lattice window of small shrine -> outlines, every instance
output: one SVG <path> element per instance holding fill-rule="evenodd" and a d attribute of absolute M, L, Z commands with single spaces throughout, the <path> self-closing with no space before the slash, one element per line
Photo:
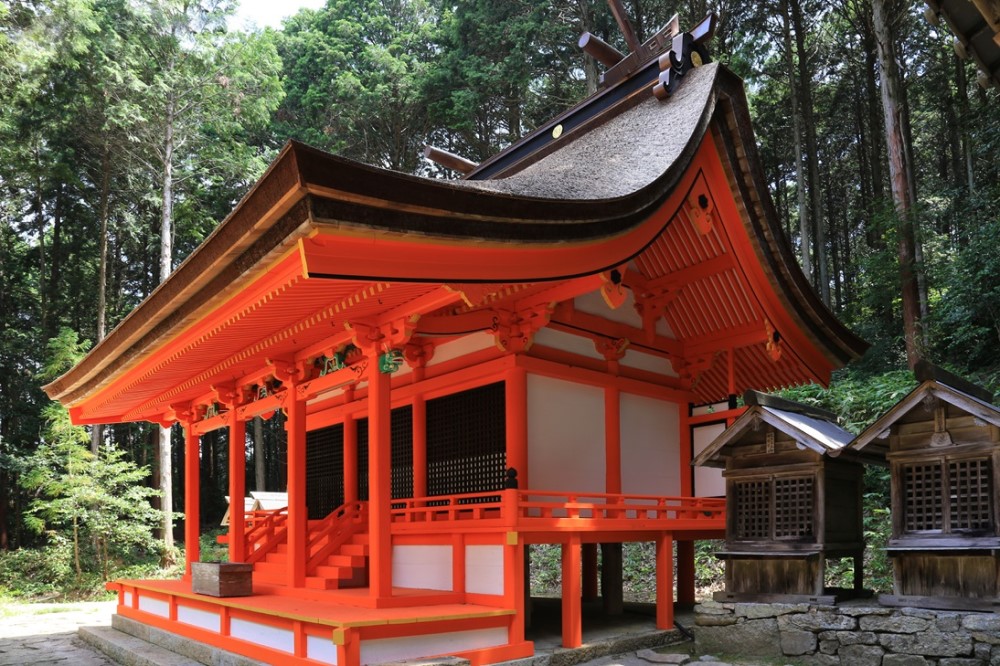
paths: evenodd
<path fill-rule="evenodd" d="M 903 525 L 906 533 L 992 533 L 994 525 L 992 498 L 993 485 L 991 460 L 986 457 L 967 459 L 951 459 L 943 456 L 935 460 L 927 460 L 902 466 L 905 490 L 904 516 Z"/>

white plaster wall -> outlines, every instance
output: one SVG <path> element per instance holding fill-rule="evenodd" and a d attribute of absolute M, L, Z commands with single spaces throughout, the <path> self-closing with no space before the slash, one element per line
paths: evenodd
<path fill-rule="evenodd" d="M 294 633 L 290 630 L 237 618 L 232 618 L 230 622 L 230 635 L 235 638 L 274 649 L 294 654 Z"/>
<path fill-rule="evenodd" d="M 528 459 L 530 488 L 534 490 L 569 491 L 603 493 L 605 489 L 604 400 L 603 389 L 537 375 L 529 374 L 527 379 L 528 401 Z"/>
<path fill-rule="evenodd" d="M 504 548 L 500 545 L 467 545 L 466 549 L 465 576 L 465 587 L 467 592 L 494 595 L 504 595 Z"/>
<path fill-rule="evenodd" d="M 578 354 L 588 358 L 604 360 L 603 355 L 598 352 L 593 341 L 589 338 L 546 328 L 540 330 L 535 334 L 534 343 L 540 345 Z"/>
<path fill-rule="evenodd" d="M 484 332 L 477 332 L 465 336 L 436 347 L 428 366 L 431 366 L 451 360 L 473 352 L 495 347 L 495 341 L 493 336 Z"/>
<path fill-rule="evenodd" d="M 399 661 L 439 655 L 444 655 L 476 649 L 504 645 L 508 643 L 508 630 L 504 627 L 482 629 L 384 639 L 362 640 L 360 647 L 360 664 L 375 664 L 392 661 Z"/>
<path fill-rule="evenodd" d="M 312 660 L 334 665 L 338 665 L 337 656 L 337 647 L 333 643 L 329 635 L 323 637 L 311 635 L 306 635 L 306 643 L 307 657 Z"/>
<path fill-rule="evenodd" d="M 663 375 L 674 377 L 678 376 L 669 360 L 665 358 L 641 352 L 630 348 L 626 352 L 624 358 L 620 361 L 620 365 L 633 368 L 657 373 Z"/>
<path fill-rule="evenodd" d="M 221 633 L 221 618 L 219 613 L 186 606 L 182 604 L 178 604 L 177 611 L 177 621 L 211 631 L 215 633 Z"/>
<path fill-rule="evenodd" d="M 140 594 L 138 602 L 138 608 L 143 611 L 169 619 L 169 603 L 162 600 L 144 596 Z"/>
<path fill-rule="evenodd" d="M 123 593 L 122 605 L 126 606 L 131 607 L 132 603 L 132 593 L 127 591 Z"/>
<path fill-rule="evenodd" d="M 451 591 L 453 586 L 452 573 L 452 545 L 395 545 L 392 554 L 392 578 L 394 586 L 399 587 Z"/>
<path fill-rule="evenodd" d="M 696 466 L 694 470 L 694 495 L 698 497 L 706 497 L 725 496 L 726 491 L 725 480 L 722 474 L 723 470 L 719 468 Z M 692 459 L 698 456 L 717 437 L 727 428 L 724 422 L 716 423 L 697 426 L 692 428 L 692 444 L 693 450 Z"/>
<path fill-rule="evenodd" d="M 674 403 L 628 393 L 621 393 L 621 439 L 622 489 L 624 493 L 669 496 L 680 495 L 679 448 L 679 406 Z"/>

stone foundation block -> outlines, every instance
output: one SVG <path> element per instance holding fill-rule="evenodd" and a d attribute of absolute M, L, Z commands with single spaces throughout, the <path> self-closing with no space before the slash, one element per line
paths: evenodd
<path fill-rule="evenodd" d="M 926 666 L 931 663 L 922 656 L 914 655 L 888 654 L 883 657 L 882 666 Z"/>
<path fill-rule="evenodd" d="M 930 621 L 922 618 L 907 616 L 862 616 L 859 621 L 859 625 L 862 630 L 881 632 L 902 633 L 913 633 L 926 631 L 930 625 Z"/>
<path fill-rule="evenodd" d="M 808 604 L 773 604 L 751 603 L 736 603 L 734 612 L 737 617 L 745 617 L 749 619 L 757 619 L 775 617 L 792 613 L 806 613 L 810 610 Z"/>
<path fill-rule="evenodd" d="M 848 664 L 852 666 L 881 666 L 883 658 L 885 652 L 881 647 L 869 645 L 852 645 L 843 647 L 839 651 L 839 655 L 843 664 Z"/>
<path fill-rule="evenodd" d="M 789 656 L 796 656 L 814 653 L 817 648 L 817 639 L 815 634 L 809 631 L 795 630 L 780 631 L 780 643 L 782 654 Z"/>
<path fill-rule="evenodd" d="M 928 631 L 917 634 L 884 634 L 879 637 L 880 644 L 890 651 L 899 653 L 941 657 L 968 656 L 972 654 L 972 637 L 967 634 L 954 634 Z"/>
<path fill-rule="evenodd" d="M 804 613 L 783 615 L 778 618 L 779 627 L 783 630 L 790 629 L 797 629 L 813 631 L 834 630 L 852 630 L 857 628 L 857 620 L 853 617 L 841 615 L 834 612 L 821 611 L 813 613 Z"/>

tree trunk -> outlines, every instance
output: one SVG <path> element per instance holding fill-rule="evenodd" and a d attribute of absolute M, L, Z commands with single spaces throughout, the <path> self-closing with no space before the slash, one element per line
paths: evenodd
<path fill-rule="evenodd" d="M 99 207 L 100 211 L 98 286 L 98 297 L 96 319 L 97 343 L 103 340 L 106 334 L 106 308 L 108 241 L 108 234 L 110 201 L 110 173 L 111 169 L 110 150 L 106 142 L 103 148 L 101 166 L 101 187 Z M 91 434 L 91 451 L 96 457 L 99 453 L 100 445 L 103 438 L 103 425 L 97 424 L 92 427 Z"/>
<path fill-rule="evenodd" d="M 799 0 L 791 0 L 790 4 L 792 27 L 794 31 L 797 60 L 798 89 L 800 104 L 800 112 L 804 133 L 808 180 L 809 202 L 814 241 L 816 272 L 813 283 L 818 285 L 821 298 L 826 305 L 830 306 L 830 295 L 826 245 L 826 231 L 822 205 L 821 190 L 818 162 L 818 146 L 812 96 L 812 78 L 805 41 L 805 25 Z"/>
<path fill-rule="evenodd" d="M 903 315 L 904 336 L 908 363 L 912 369 L 921 358 L 919 294 L 915 270 L 916 255 L 913 222 L 913 205 L 907 164 L 901 103 L 902 99 L 901 86 L 898 76 L 894 37 L 890 17 L 896 15 L 886 7 L 887 0 L 873 0 L 873 21 L 881 71 L 881 95 L 885 121 L 885 131 L 890 170 L 890 184 L 897 217 L 898 255 Z"/>
<path fill-rule="evenodd" d="M 172 158 L 174 147 L 174 132 L 173 99 L 167 102 L 164 142 L 162 183 L 162 208 L 160 230 L 160 254 L 159 277 L 161 283 L 167 279 L 172 269 L 172 185 Z M 160 486 L 164 545 L 168 559 L 174 546 L 173 531 L 173 513 L 171 429 L 160 426 L 159 438 Z"/>
<path fill-rule="evenodd" d="M 799 220 L 802 269 L 811 285 L 815 283 L 811 256 L 812 240 L 810 214 L 806 201 L 806 185 L 803 165 L 805 161 L 802 146 L 802 125 L 800 113 L 799 87 L 796 78 L 787 0 L 782 0 L 781 5 L 783 16 L 783 34 L 787 67 L 788 67 L 793 126 L 795 167 L 798 216 Z"/>
<path fill-rule="evenodd" d="M 965 186 L 970 196 L 975 193 L 975 183 L 971 142 L 968 129 L 969 117 L 969 111 L 968 88 L 965 63 L 959 58 L 953 55 L 957 91 L 956 91 L 959 114 L 959 120 L 965 175 Z"/>

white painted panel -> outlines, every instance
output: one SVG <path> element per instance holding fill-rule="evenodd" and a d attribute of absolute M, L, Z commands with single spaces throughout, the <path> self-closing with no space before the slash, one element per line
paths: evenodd
<path fill-rule="evenodd" d="M 431 359 L 427 365 L 431 366 L 461 357 L 474 352 L 495 347 L 495 341 L 492 335 L 484 332 L 477 332 L 447 343 L 437 346 Z"/>
<path fill-rule="evenodd" d="M 466 550 L 466 575 L 465 586 L 467 592 L 495 595 L 504 595 L 504 547 L 500 545 L 467 545 Z"/>
<path fill-rule="evenodd" d="M 570 491 L 603 493 L 605 488 L 604 401 L 603 389 L 537 375 L 529 374 L 527 379 L 528 399 L 528 442 L 529 486 L 534 490 Z"/>
<path fill-rule="evenodd" d="M 294 654 L 294 636 L 293 631 L 233 617 L 230 622 L 230 635 L 235 638 L 274 649 Z"/>
<path fill-rule="evenodd" d="M 725 481 L 722 474 L 723 469 L 711 467 L 698 466 L 694 467 L 694 495 L 700 497 L 706 497 L 725 496 L 726 490 Z M 726 424 L 723 422 L 692 427 L 692 441 L 693 451 L 692 458 L 696 457 L 706 448 L 726 429 Z"/>
<path fill-rule="evenodd" d="M 624 493 L 664 496 L 675 496 L 680 494 L 679 446 L 679 406 L 674 403 L 628 393 L 621 393 L 621 441 L 622 489 Z"/>
<path fill-rule="evenodd" d="M 337 665 L 337 647 L 333 643 L 329 636 L 323 637 L 311 635 L 307 635 L 306 640 L 307 658 L 317 661 L 330 664 Z"/>
<path fill-rule="evenodd" d="M 127 591 L 123 593 L 123 598 L 122 605 L 132 607 L 132 593 Z"/>
<path fill-rule="evenodd" d="M 678 376 L 669 360 L 665 358 L 645 353 L 629 348 L 624 357 L 620 362 L 620 365 L 642 370 L 653 372 L 667 376 L 676 377 Z"/>
<path fill-rule="evenodd" d="M 603 355 L 598 352 L 593 341 L 590 338 L 545 328 L 540 330 L 535 334 L 534 343 L 548 347 L 581 355 L 585 357 L 604 361 Z"/>
<path fill-rule="evenodd" d="M 642 320 L 635 309 L 633 295 L 631 290 L 626 289 L 626 300 L 618 309 L 611 309 L 597 290 L 580 296 L 574 299 L 574 305 L 577 310 L 613 321 L 642 329 Z"/>
<path fill-rule="evenodd" d="M 143 611 L 169 619 L 169 603 L 162 600 L 148 597 L 140 594 L 138 602 L 138 608 Z"/>
<path fill-rule="evenodd" d="M 208 611 L 178 604 L 177 611 L 177 621 L 217 633 L 221 633 L 221 616 L 216 612 Z"/>
<path fill-rule="evenodd" d="M 395 545 L 392 552 L 392 584 L 397 587 L 451 591 L 453 583 L 452 552 L 452 545 Z"/>
<path fill-rule="evenodd" d="M 505 645 L 508 641 L 508 630 L 504 627 L 491 628 L 425 635 L 383 639 L 363 640 L 360 646 L 360 664 L 376 664 L 391 661 L 396 661 L 441 655 L 447 655 L 470 650 Z"/>

